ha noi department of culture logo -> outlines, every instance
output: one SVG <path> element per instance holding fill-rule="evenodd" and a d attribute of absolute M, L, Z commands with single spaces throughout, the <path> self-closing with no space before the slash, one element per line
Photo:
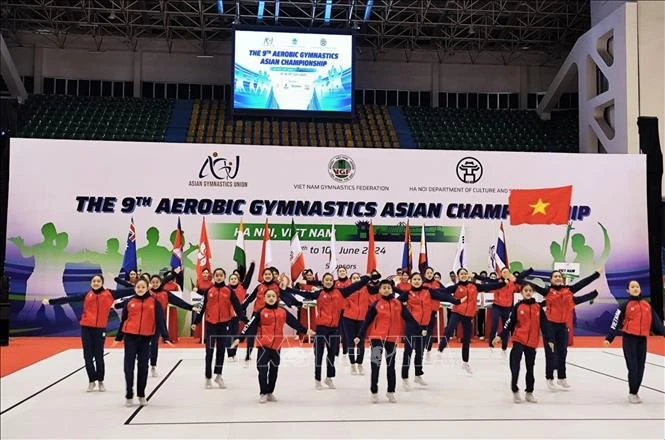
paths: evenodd
<path fill-rule="evenodd" d="M 337 155 L 330 160 L 328 166 L 328 172 L 332 179 L 338 182 L 346 182 L 351 180 L 354 176 L 356 172 L 356 166 L 353 160 L 349 156 L 343 155 Z"/>

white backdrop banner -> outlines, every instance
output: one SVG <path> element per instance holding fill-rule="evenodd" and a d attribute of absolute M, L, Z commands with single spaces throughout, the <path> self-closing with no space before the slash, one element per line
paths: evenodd
<path fill-rule="evenodd" d="M 648 253 L 644 156 L 324 148 L 20 139 L 12 141 L 6 264 L 12 278 L 13 313 L 19 319 L 15 326 L 28 328 L 44 314 L 25 311 L 35 300 L 85 291 L 90 277 L 94 272 L 119 273 L 130 219 L 134 219 L 140 269 L 152 274 L 168 266 L 178 217 L 185 233 L 186 287 L 192 286 L 201 219 L 206 218 L 214 265 L 234 269 L 232 258 L 239 221 L 245 224 L 247 259 L 258 261 L 265 220 L 270 224 L 274 264 L 288 274 L 290 225 L 294 219 L 305 253 L 306 265 L 320 274 L 327 270 L 331 224 L 336 225 L 337 262 L 353 272 L 366 272 L 368 222 L 374 222 L 378 268 L 386 276 L 402 265 L 405 222 L 411 223 L 413 266 L 417 268 L 421 225 L 425 225 L 429 263 L 448 281 L 462 225 L 466 229 L 466 262 L 471 271 L 484 271 L 502 221 L 511 271 L 532 267 L 544 277 L 556 262 L 578 263 L 582 277 L 603 266 L 607 273 L 591 287 L 601 292 L 596 304 L 579 306 L 578 325 L 599 332 L 625 293 L 625 281 L 639 279 L 648 291 Z M 510 189 L 559 187 L 573 185 L 571 223 L 567 226 L 510 226 L 508 199 Z M 69 321 L 67 310 L 55 320 Z"/>

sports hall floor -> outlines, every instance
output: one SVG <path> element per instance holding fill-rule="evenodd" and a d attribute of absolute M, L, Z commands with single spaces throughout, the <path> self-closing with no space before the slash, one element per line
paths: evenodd
<path fill-rule="evenodd" d="M 123 348 L 106 348 L 107 392 L 86 393 L 87 380 L 78 338 L 16 338 L 0 350 L 2 365 L 0 384 L 0 438 L 384 438 L 658 438 L 665 439 L 665 338 L 650 338 L 645 376 L 640 395 L 644 404 L 632 405 L 627 402 L 626 370 L 618 338 L 610 349 L 602 348 L 601 338 L 577 338 L 568 355 L 568 376 L 573 390 L 550 392 L 545 387 L 543 352 L 539 349 L 536 364 L 536 404 L 512 404 L 507 361 L 499 351 L 486 349 L 482 341 L 474 341 L 471 356 L 472 376 L 467 375 L 460 367 L 460 349 L 454 346 L 439 358 L 435 354 L 425 365 L 426 388 L 413 385 L 410 392 L 403 391 L 398 369 L 397 404 L 389 404 L 385 398 L 385 370 L 380 371 L 380 404 L 369 403 L 369 361 L 365 359 L 366 376 L 352 376 L 347 365 L 338 361 L 336 390 L 314 391 L 311 346 L 284 348 L 276 392 L 279 402 L 259 405 L 255 363 L 245 367 L 244 362 L 226 363 L 224 373 L 227 389 L 204 390 L 203 385 L 203 349 L 191 342 L 183 342 L 172 348 L 160 348 L 158 377 L 148 379 L 149 406 L 124 408 Z"/>

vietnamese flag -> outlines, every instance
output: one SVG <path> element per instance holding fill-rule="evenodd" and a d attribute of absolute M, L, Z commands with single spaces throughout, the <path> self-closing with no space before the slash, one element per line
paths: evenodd
<path fill-rule="evenodd" d="M 572 186 L 564 186 L 566 187 L 534 189 L 517 189 L 511 190 L 509 198 L 510 225 L 531 224 L 554 224 L 563 225 L 567 224 L 569 220 L 572 192 Z"/>

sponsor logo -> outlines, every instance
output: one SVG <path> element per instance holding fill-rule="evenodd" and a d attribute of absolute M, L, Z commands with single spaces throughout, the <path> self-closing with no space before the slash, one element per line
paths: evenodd
<path fill-rule="evenodd" d="M 343 155 L 337 155 L 330 160 L 328 164 L 328 172 L 332 179 L 338 182 L 346 182 L 351 180 L 354 176 L 356 172 L 356 166 L 353 160 L 349 156 Z"/>
<path fill-rule="evenodd" d="M 465 157 L 459 161 L 456 167 L 456 172 L 458 179 L 464 183 L 468 183 L 473 184 L 478 182 L 481 178 L 483 174 L 483 167 L 481 163 L 476 159 L 472 157 Z"/>

